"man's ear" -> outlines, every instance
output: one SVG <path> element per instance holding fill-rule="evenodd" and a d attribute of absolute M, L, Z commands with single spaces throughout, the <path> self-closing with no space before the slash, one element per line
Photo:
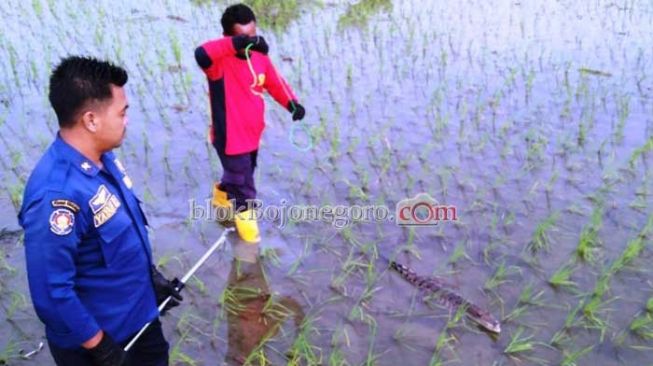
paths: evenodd
<path fill-rule="evenodd" d="M 93 133 L 97 132 L 97 127 L 98 129 L 97 122 L 97 117 L 95 113 L 91 111 L 87 111 L 82 114 L 81 118 L 81 122 L 85 129 L 90 132 Z"/>

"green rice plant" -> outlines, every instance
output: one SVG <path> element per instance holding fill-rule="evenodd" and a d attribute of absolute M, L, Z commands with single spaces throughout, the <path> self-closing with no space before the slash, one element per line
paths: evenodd
<path fill-rule="evenodd" d="M 182 48 L 180 44 L 179 40 L 175 32 L 171 30 L 169 37 L 171 44 L 171 49 L 177 66 L 182 64 Z"/>
<path fill-rule="evenodd" d="M 185 353 L 181 349 L 182 345 L 184 344 L 189 336 L 190 328 L 181 333 L 179 338 L 170 351 L 169 356 L 169 362 L 174 365 L 181 363 L 192 366 L 198 365 L 198 362 L 193 358 Z"/>
<path fill-rule="evenodd" d="M 261 256 L 265 262 L 269 262 L 270 263 L 274 266 L 280 268 L 281 268 L 281 259 L 278 254 L 276 249 L 272 248 L 266 248 L 262 251 Z"/>
<path fill-rule="evenodd" d="M 375 342 L 376 342 L 377 328 L 376 322 L 369 324 L 370 333 L 368 337 L 370 341 L 368 348 L 368 351 L 366 359 L 363 363 L 367 366 L 373 366 L 377 364 L 379 359 L 382 354 L 377 354 L 374 352 Z"/>
<path fill-rule="evenodd" d="M 454 266 L 463 258 L 469 260 L 467 261 L 472 261 L 472 260 L 466 252 L 466 246 L 464 241 L 459 241 L 456 245 L 451 255 L 448 260 L 448 263 Z"/>
<path fill-rule="evenodd" d="M 555 287 L 562 288 L 566 288 L 577 287 L 577 283 L 571 280 L 571 276 L 575 270 L 574 266 L 570 264 L 566 264 L 560 268 L 549 278 L 548 283 Z"/>
<path fill-rule="evenodd" d="M 583 228 L 580 235 L 576 250 L 577 256 L 581 259 L 588 262 L 594 262 L 600 241 L 598 233 L 602 225 L 602 217 L 603 213 L 602 204 L 600 200 L 595 206 L 594 210 L 593 210 L 590 223 Z"/>
<path fill-rule="evenodd" d="M 16 212 L 19 212 L 22 202 L 23 193 L 25 188 L 25 184 L 20 181 L 19 182 L 9 185 L 7 189 L 13 206 Z"/>
<path fill-rule="evenodd" d="M 635 163 L 640 157 L 649 152 L 653 151 L 653 137 L 650 137 L 643 146 L 640 147 L 634 150 L 629 160 L 629 164 L 632 170 L 633 167 L 634 168 Z"/>
<path fill-rule="evenodd" d="M 288 353 L 289 356 L 287 362 L 287 366 L 314 365 L 322 364 L 323 360 L 323 353 L 322 349 L 311 343 L 310 338 L 312 334 L 320 334 L 319 330 L 315 327 L 315 322 L 318 318 L 306 317 L 300 326 L 299 332 Z"/>
<path fill-rule="evenodd" d="M 37 17 L 37 18 L 41 18 L 43 14 L 43 6 L 39 0 L 32 0 L 32 5 L 34 12 Z"/>
<path fill-rule="evenodd" d="M 0 247 L 0 269 L 3 273 L 3 277 L 7 277 L 12 276 L 16 273 L 16 268 L 10 265 L 10 264 L 7 260 L 8 256 L 5 251 L 5 249 Z M 0 237 L 2 236 L 1 234 Z"/>
<path fill-rule="evenodd" d="M 653 215 L 651 215 L 643 228 L 641 229 L 636 238 L 629 241 L 625 249 L 620 255 L 608 268 L 601 278 L 606 277 L 603 282 L 607 281 L 609 277 L 623 270 L 626 266 L 630 265 L 633 261 L 641 255 L 647 244 L 648 238 L 653 231 Z M 607 289 L 607 285 L 600 287 Z"/>
<path fill-rule="evenodd" d="M 6 315 L 7 319 L 12 319 L 16 311 L 26 308 L 28 306 L 28 302 L 26 296 L 19 292 L 11 291 L 11 301 L 9 306 L 6 310 Z"/>
<path fill-rule="evenodd" d="M 642 315 L 637 317 L 633 319 L 629 325 L 629 330 L 637 336 L 643 339 L 649 340 L 653 340 L 653 316 L 649 313 Z"/>
<path fill-rule="evenodd" d="M 552 345 L 556 347 L 561 347 L 570 340 L 569 330 L 579 325 L 578 316 L 579 311 L 583 308 L 585 301 L 581 300 L 577 305 L 577 306 L 570 311 L 565 318 L 564 324 L 562 328 L 554 334 L 549 342 Z"/>
<path fill-rule="evenodd" d="M 605 310 L 605 305 L 608 303 L 603 301 L 601 297 L 596 296 L 592 296 L 589 301 L 584 304 L 583 309 L 583 315 L 587 322 L 587 328 L 591 329 L 595 329 L 600 331 L 600 339 L 602 343 L 609 326 L 606 320 L 603 319 L 601 315 Z"/>
<path fill-rule="evenodd" d="M 528 250 L 534 253 L 538 252 L 542 250 L 548 251 L 550 248 L 550 241 L 549 232 L 554 229 L 559 216 L 559 212 L 554 212 L 537 225 L 534 232 L 531 241 L 527 245 Z"/>
<path fill-rule="evenodd" d="M 10 365 L 13 360 L 19 360 L 19 350 L 18 343 L 11 337 L 7 342 L 4 348 L 0 352 L 0 365 Z"/>
<path fill-rule="evenodd" d="M 257 25 L 265 29 L 270 29 L 277 33 L 281 33 L 289 26 L 291 22 L 299 17 L 300 6 L 311 2 L 304 2 L 296 0 L 247 0 L 243 2 L 251 7 L 255 14 L 257 14 Z"/>
<path fill-rule="evenodd" d="M 613 134 L 614 138 L 617 143 L 621 143 L 623 141 L 625 124 L 629 116 L 630 110 L 630 101 L 629 96 L 623 95 L 618 98 L 617 103 L 617 111 L 618 119 L 616 129 Z"/>
<path fill-rule="evenodd" d="M 328 364 L 331 366 L 350 366 L 350 365 L 343 353 L 341 349 L 337 347 L 334 347 L 330 355 L 329 356 L 329 360 Z"/>
<path fill-rule="evenodd" d="M 339 27 L 348 27 L 353 26 L 364 27 L 373 15 L 382 11 L 389 12 L 392 8 L 393 5 L 391 0 L 360 0 L 356 3 L 349 6 L 346 12 L 342 15 L 338 21 Z"/>
<path fill-rule="evenodd" d="M 442 356 L 442 353 L 445 348 L 452 352 L 455 350 L 453 344 L 456 340 L 456 337 L 451 335 L 449 331 L 458 325 L 463 318 L 466 312 L 466 306 L 459 306 L 454 314 L 450 314 L 445 327 L 440 333 L 436 342 L 435 350 L 429 363 L 429 365 L 444 365 L 445 361 Z"/>
<path fill-rule="evenodd" d="M 165 268 L 170 262 L 174 260 L 176 262 L 180 265 L 182 265 L 182 262 L 180 257 L 169 252 L 162 255 L 158 255 L 157 261 L 156 264 L 157 267 Z"/>
<path fill-rule="evenodd" d="M 549 364 L 545 360 L 524 354 L 529 353 L 533 351 L 536 345 L 541 343 L 533 341 L 533 335 L 521 337 L 524 331 L 523 328 L 519 328 L 511 337 L 510 341 L 503 351 L 504 354 L 511 358 L 516 360 L 523 359 L 528 361 L 532 364 L 545 365 Z"/>
<path fill-rule="evenodd" d="M 591 345 L 583 349 L 571 353 L 565 352 L 567 351 L 563 352 L 564 357 L 562 361 L 561 362 L 561 366 L 578 366 L 577 361 L 591 351 L 594 347 L 595 346 Z"/>
<path fill-rule="evenodd" d="M 506 267 L 505 263 L 501 263 L 497 268 L 495 272 L 492 277 L 487 280 L 484 285 L 484 289 L 491 291 L 496 290 L 500 286 L 510 281 L 506 278 L 510 275 L 514 273 L 520 273 L 521 269 L 517 267 L 513 266 Z"/>
<path fill-rule="evenodd" d="M 235 289 L 231 287 L 226 287 L 219 296 L 218 303 L 221 307 L 221 317 L 225 319 L 224 312 L 226 312 L 232 315 L 236 315 L 246 307 L 242 304 L 243 292 L 249 291 L 251 296 L 255 297 L 259 295 L 259 291 L 255 289 L 249 289 L 245 288 Z"/>
<path fill-rule="evenodd" d="M 200 278 L 196 276 L 192 276 L 190 279 L 192 283 L 192 284 L 203 296 L 207 296 L 208 294 L 207 287 L 204 282 Z"/>
<path fill-rule="evenodd" d="M 542 290 L 534 294 L 533 284 L 529 284 L 525 286 L 520 294 L 518 301 L 515 308 L 508 314 L 504 317 L 503 321 L 506 322 L 510 321 L 514 321 L 522 316 L 526 314 L 527 310 L 532 306 L 545 306 L 546 304 L 540 300 L 545 292 Z"/>
<path fill-rule="evenodd" d="M 376 320 L 373 315 L 369 312 L 363 304 L 357 303 L 352 308 L 352 309 L 348 315 L 348 319 L 351 321 L 359 321 L 370 326 L 374 326 L 377 324 Z"/>

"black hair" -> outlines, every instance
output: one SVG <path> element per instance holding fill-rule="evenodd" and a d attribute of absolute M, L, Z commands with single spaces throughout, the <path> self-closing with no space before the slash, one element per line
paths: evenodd
<path fill-rule="evenodd" d="M 227 7 L 222 16 L 221 21 L 224 35 L 233 35 L 233 28 L 235 24 L 239 24 L 244 25 L 256 20 L 255 15 L 251 8 L 246 5 L 241 3 L 242 4 L 235 4 Z"/>
<path fill-rule="evenodd" d="M 56 114 L 61 128 L 72 127 L 75 123 L 75 119 L 81 108 L 85 107 L 89 102 L 106 100 L 112 97 L 110 84 L 120 87 L 124 86 L 128 79 L 127 73 L 124 69 L 109 62 L 96 59 L 91 57 L 70 56 L 61 60 L 60 64 L 54 70 L 50 78 L 49 93 L 49 100 Z"/>

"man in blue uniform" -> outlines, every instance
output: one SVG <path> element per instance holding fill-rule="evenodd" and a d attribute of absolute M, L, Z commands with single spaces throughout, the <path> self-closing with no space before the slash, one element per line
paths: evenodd
<path fill-rule="evenodd" d="M 109 63 L 90 58 L 72 56 L 61 61 L 51 76 L 49 98 L 58 119 L 60 129 L 54 142 L 47 150 L 34 169 L 26 186 L 19 221 L 25 232 L 25 249 L 29 286 L 36 313 L 45 325 L 47 338 L 53 358 L 58 365 L 74 366 L 79 365 L 168 365 L 168 344 L 162 333 L 157 304 L 170 295 L 174 297 L 173 306 L 181 299 L 173 281 L 166 280 L 154 267 L 146 228 L 147 222 L 132 188 L 132 183 L 123 166 L 111 151 L 122 144 L 126 132 L 128 104 L 123 86 L 128 81 L 126 71 Z M 154 323 L 127 354 L 122 348 L 144 324 L 150 321 Z"/>

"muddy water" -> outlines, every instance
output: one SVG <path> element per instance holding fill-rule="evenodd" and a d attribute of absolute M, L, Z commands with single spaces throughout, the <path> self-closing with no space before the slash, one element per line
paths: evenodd
<path fill-rule="evenodd" d="M 288 297 L 300 305 L 306 318 L 303 329 L 286 320 L 261 350 L 273 364 L 287 364 L 293 342 L 303 358 L 298 364 L 456 364 L 467 365 L 560 364 L 571 354 L 591 347 L 576 363 L 580 365 L 641 365 L 650 360 L 652 342 L 628 330 L 634 318 L 646 315 L 645 303 L 653 296 L 649 246 L 626 268 L 613 275 L 597 316 L 606 326 L 603 332 L 583 313 L 568 315 L 591 294 L 598 278 L 640 232 L 652 214 L 650 154 L 635 155 L 653 135 L 651 92 L 653 7 L 649 2 L 503 2 L 489 4 L 475 0 L 456 3 L 388 1 L 285 3 L 258 15 L 274 61 L 307 108 L 306 122 L 316 143 L 309 152 L 300 152 L 289 143 L 290 115 L 270 99 L 267 108 L 267 129 L 262 143 L 257 174 L 259 197 L 269 204 L 383 204 L 393 209 L 398 201 L 425 191 L 442 203 L 457 205 L 460 222 L 410 230 L 388 221 L 356 224 L 340 231 L 327 222 L 298 222 L 279 228 L 276 222 L 263 222 L 260 266 L 265 279 L 252 286 L 270 294 L 262 299 L 276 305 Z M 195 45 L 218 35 L 223 2 L 90 2 L 38 1 L 1 3 L 0 12 L 6 24 L 0 36 L 0 132 L 2 176 L 0 227 L 17 230 L 14 206 L 19 203 L 23 181 L 56 132 L 56 121 L 46 99 L 49 69 L 65 54 L 89 54 L 117 61 L 129 70 L 130 122 L 127 139 L 119 153 L 148 209 L 155 255 L 168 274 L 182 273 L 219 236 L 221 229 L 209 220 L 189 220 L 189 198 L 201 205 L 209 197 L 211 182 L 220 177 L 220 166 L 207 140 L 206 84 L 191 55 Z M 172 364 L 221 364 L 233 348 L 235 323 L 229 315 L 234 249 L 228 244 L 202 269 L 187 291 L 187 303 L 164 320 L 165 331 L 173 347 Z M 31 350 L 42 340 L 42 329 L 29 303 L 19 236 L 2 237 L 2 328 L 0 354 L 12 364 L 52 364 L 45 350 L 29 361 L 17 359 L 20 349 Z M 502 336 L 492 338 L 467 322 L 447 326 L 451 311 L 426 306 L 416 291 L 370 258 L 373 250 L 397 256 L 420 273 L 443 275 L 458 286 L 458 292 L 503 320 Z M 594 262 L 582 261 L 575 255 L 580 236 L 598 206 L 601 219 Z M 556 214 L 555 225 L 547 231 L 550 250 L 527 250 L 539 223 Z M 572 289 L 550 287 L 546 281 L 564 265 L 572 265 Z M 504 352 L 518 331 L 532 342 L 532 349 L 510 355 Z M 518 314 L 520 294 L 530 285 L 538 302 Z M 551 338 L 562 329 L 567 341 L 551 346 Z M 258 302 L 252 308 L 277 308 Z M 259 337 L 262 329 L 256 328 L 249 337 Z"/>

